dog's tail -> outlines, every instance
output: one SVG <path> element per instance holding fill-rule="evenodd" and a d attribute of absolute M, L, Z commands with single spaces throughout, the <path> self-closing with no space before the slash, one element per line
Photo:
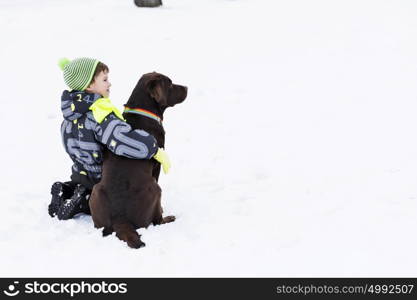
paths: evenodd
<path fill-rule="evenodd" d="M 135 229 L 135 227 L 129 222 L 123 222 L 119 223 L 113 224 L 113 229 L 116 233 L 116 236 L 127 243 L 129 247 L 133 248 L 137 248 L 144 247 L 145 245 L 146 244 L 141 241 L 140 236 Z"/>

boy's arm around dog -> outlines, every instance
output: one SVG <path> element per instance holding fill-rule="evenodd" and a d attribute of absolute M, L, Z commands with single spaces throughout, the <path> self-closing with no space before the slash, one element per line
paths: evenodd
<path fill-rule="evenodd" d="M 129 124 L 125 122 L 122 115 L 108 98 L 100 98 L 100 95 L 76 91 L 71 92 L 64 91 L 61 98 L 61 106 L 64 118 L 76 126 L 70 126 L 71 129 L 69 134 L 63 134 L 64 144 L 68 146 L 68 139 L 75 138 L 78 142 L 80 150 L 88 153 L 93 151 L 89 145 L 99 143 L 106 146 L 109 150 L 118 155 L 134 159 L 149 159 L 154 158 L 161 163 L 166 174 L 170 166 L 169 159 L 165 152 L 157 147 L 157 142 L 153 136 L 142 130 L 133 130 Z M 85 130 L 92 131 L 92 135 L 88 134 Z M 96 154 L 97 158 L 102 156 Z M 70 149 L 66 150 L 71 154 Z M 85 123 L 85 128 L 81 123 Z"/>
<path fill-rule="evenodd" d="M 157 140 L 154 137 L 143 130 L 132 130 L 131 126 L 123 120 L 120 120 L 123 116 L 117 111 L 103 117 L 106 113 L 96 111 L 96 116 L 93 109 L 93 115 L 97 122 L 96 133 L 96 138 L 102 143 L 106 145 L 108 149 L 117 155 L 121 155 L 129 158 L 140 159 L 149 159 L 153 158 L 159 162 L 162 166 L 164 173 L 167 174 L 171 167 L 169 156 L 162 148 L 158 148 Z"/>
<path fill-rule="evenodd" d="M 142 130 L 133 130 L 129 124 L 125 122 L 122 115 L 110 101 L 108 98 L 100 98 L 93 103 L 89 108 L 95 121 L 96 125 L 94 129 L 96 139 L 101 143 L 107 146 L 107 148 L 115 154 L 135 159 L 150 159 L 158 152 L 158 146 L 156 140 L 153 136 Z"/>

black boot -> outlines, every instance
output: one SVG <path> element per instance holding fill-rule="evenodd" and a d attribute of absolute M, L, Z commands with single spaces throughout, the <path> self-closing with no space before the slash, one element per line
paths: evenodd
<path fill-rule="evenodd" d="M 80 208 L 82 213 L 86 214 L 91 215 L 91 212 L 89 206 L 89 199 L 91 195 L 91 190 L 87 190 L 84 198 L 81 203 Z"/>
<path fill-rule="evenodd" d="M 56 216 L 59 208 L 65 199 L 70 198 L 73 193 L 74 188 L 71 184 L 71 182 L 66 182 L 64 183 L 60 182 L 56 182 L 52 185 L 51 190 L 52 199 L 48 207 L 48 214 L 52 217 Z"/>
<path fill-rule="evenodd" d="M 66 220 L 70 219 L 79 213 L 84 212 L 85 208 L 84 209 L 84 204 L 87 200 L 86 199 L 86 195 L 88 194 L 88 190 L 82 185 L 81 184 L 77 184 L 74 190 L 74 192 L 71 198 L 63 201 L 61 205 L 59 206 L 57 214 L 59 220 Z"/>

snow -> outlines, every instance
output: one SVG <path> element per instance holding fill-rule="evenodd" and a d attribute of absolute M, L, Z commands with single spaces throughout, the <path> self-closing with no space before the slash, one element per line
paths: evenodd
<path fill-rule="evenodd" d="M 372 0 L 331 1 L 285 0 L 165 0 L 162 8 L 138 9 L 131 1 L 101 0 L 45 1 L 9 0 L 0 2 L 0 72 L 2 113 L 1 117 L 0 244 L 0 277 L 169 277 L 404 276 L 417 276 L 417 266 L 415 230 L 417 226 L 417 144 L 415 140 L 417 84 L 417 5 L 416 1 Z M 84 215 L 64 222 L 47 215 L 52 182 L 69 180 L 71 162 L 61 144 L 59 129 L 62 118 L 59 101 L 64 84 L 57 60 L 65 56 L 71 58 L 82 56 L 96 57 L 110 66 L 111 100 L 121 108 L 140 76 L 151 71 L 165 73 L 176 83 L 188 85 L 189 93 L 185 103 L 165 112 L 166 148 L 173 166 L 169 175 L 160 175 L 165 213 L 177 216 L 175 223 L 138 229 L 147 247 L 133 250 L 113 236 L 103 238 L 100 230 L 94 229 L 91 217 Z"/>

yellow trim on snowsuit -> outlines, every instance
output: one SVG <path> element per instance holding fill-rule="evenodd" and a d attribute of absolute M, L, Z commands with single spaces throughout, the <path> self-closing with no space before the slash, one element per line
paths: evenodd
<path fill-rule="evenodd" d="M 89 110 L 91 110 L 93 114 L 95 120 L 100 124 L 109 114 L 113 113 L 120 119 L 125 121 L 122 114 L 111 102 L 109 98 L 99 98 L 90 106 Z"/>

